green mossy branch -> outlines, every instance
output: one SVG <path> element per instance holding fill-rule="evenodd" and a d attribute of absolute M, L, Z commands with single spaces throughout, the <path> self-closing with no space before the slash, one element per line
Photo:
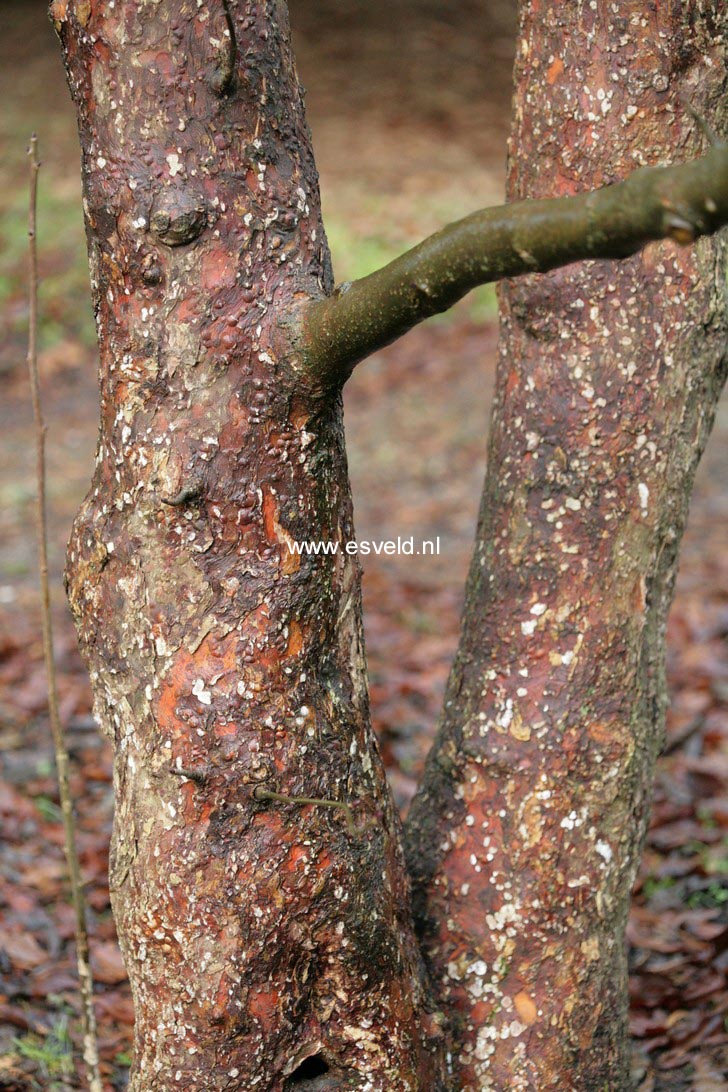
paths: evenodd
<path fill-rule="evenodd" d="M 358 361 L 388 344 L 431 315 L 444 311 L 477 285 L 527 273 L 545 272 L 578 260 L 628 257 L 650 242 L 668 237 L 684 245 L 715 231 L 728 222 L 728 145 L 715 145 L 706 156 L 687 164 L 639 169 L 624 181 L 584 194 L 560 198 L 522 201 L 479 211 L 442 229 L 381 269 L 360 280 L 338 286 L 330 297 L 309 301 L 300 307 L 294 339 L 304 366 L 318 385 L 344 383 Z"/>

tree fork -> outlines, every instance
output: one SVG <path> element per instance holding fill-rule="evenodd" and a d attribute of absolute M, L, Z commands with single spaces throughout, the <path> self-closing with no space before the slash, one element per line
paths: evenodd
<path fill-rule="evenodd" d="M 619 919 L 636 851 L 604 778 L 589 798 L 567 793 L 565 776 L 589 777 L 588 746 L 644 816 L 645 768 L 630 766 L 629 733 L 651 754 L 656 746 L 648 707 L 659 706 L 659 638 L 688 482 L 710 418 L 685 405 L 690 385 L 704 384 L 708 407 L 719 379 L 714 348 L 725 332 L 715 299 L 695 270 L 713 271 L 711 246 L 669 259 L 678 361 L 694 359 L 688 374 L 654 351 L 659 305 L 641 300 L 654 254 L 620 268 L 600 265 L 511 288 L 506 318 L 517 332 L 502 365 L 479 552 L 502 582 L 495 588 L 474 563 L 464 635 L 443 729 L 410 830 L 422 943 L 442 1001 L 455 1015 L 456 1076 L 443 1075 L 444 1041 L 412 923 L 398 823 L 370 729 L 357 560 L 348 554 L 298 555 L 291 541 L 353 538 L 339 387 L 355 358 L 423 318 L 435 295 L 454 291 L 447 274 L 383 305 L 374 327 L 359 324 L 367 281 L 335 296 L 314 168 L 282 0 L 127 0 L 121 5 L 58 0 L 51 4 L 79 117 L 87 230 L 100 346 L 101 424 L 96 473 L 71 535 L 67 570 L 69 593 L 101 723 L 115 742 L 116 813 L 111 866 L 112 900 L 137 1012 L 132 1092 L 244 1088 L 293 1090 L 308 1071 L 333 1088 L 434 1090 L 548 1086 L 555 1073 L 595 1074 L 593 1014 L 616 1016 L 603 1041 L 621 1043 L 621 966 L 610 931 L 574 903 L 575 863 L 559 861 L 563 831 L 581 831 L 580 809 L 599 810 L 605 838 L 583 845 L 588 874 Z M 665 196 L 624 221 L 630 250 L 651 235 L 711 230 L 725 214 L 724 152 L 717 149 L 701 162 L 575 200 L 583 220 L 539 251 L 527 214 L 509 209 L 477 217 L 517 226 L 500 249 L 527 241 L 541 263 L 572 260 L 597 242 L 582 213 L 643 186 Z M 614 278 L 624 316 L 642 336 L 644 376 L 608 353 L 601 315 Z M 553 893 L 537 860 L 541 834 L 575 919 L 580 956 L 564 962 L 562 933 L 550 930 Z M 567 670 L 557 695 L 545 702 L 541 673 L 523 686 L 512 670 L 522 639 L 545 632 L 538 662 Z M 559 337 L 559 286 L 575 277 L 599 314 Z M 522 960 L 511 946 L 514 884 L 525 900 L 532 877 L 544 914 L 518 919 L 534 936 Z M 468 258 L 457 289 L 521 267 L 486 273 L 482 233 L 460 226 Z M 515 770 L 551 774 L 559 791 L 541 827 L 542 799 L 527 804 Z M 548 768 L 538 746 L 540 701 L 564 740 L 564 762 Z M 576 537 L 552 536 L 551 508 L 562 496 Z M 535 991 L 528 977 L 553 955 L 558 988 Z M 695 287 L 691 313 L 709 332 L 703 351 L 683 319 L 685 294 Z M 418 264 L 407 256 L 372 278 L 380 290 Z M 577 187 L 544 170 L 541 182 L 559 196 Z M 574 28 L 554 5 L 554 42 Z M 603 620 L 591 593 L 597 585 L 610 597 Z M 643 464 L 665 433 L 665 461 Z M 524 156 L 544 156 L 524 128 Z M 539 196 L 532 185 L 510 186 L 513 197 Z M 619 639 L 617 610 L 630 617 L 627 637 Z M 524 857 L 510 840 L 529 830 Z M 533 1026 L 533 1059 L 519 1038 Z M 612 1070 L 621 1081 L 624 1051 L 620 1045 Z M 664 159 L 665 145 L 655 136 L 649 154 Z M 338 801 L 357 817 L 351 834 Z M 623 253 L 611 234 L 602 253 Z M 438 256 L 440 244 L 430 239 L 421 253 Z M 691 185 L 709 172 L 702 198 Z M 599 989 L 613 972 L 619 988 Z"/>

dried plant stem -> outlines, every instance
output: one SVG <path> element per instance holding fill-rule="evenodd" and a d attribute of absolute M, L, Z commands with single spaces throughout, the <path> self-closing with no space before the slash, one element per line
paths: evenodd
<path fill-rule="evenodd" d="M 29 144 L 30 188 L 28 227 L 29 249 L 29 329 L 27 358 L 34 418 L 37 466 L 37 514 L 43 643 L 48 685 L 48 706 L 55 753 L 60 800 L 64 823 L 65 849 L 76 921 L 77 960 L 82 1004 L 83 1052 L 90 1092 L 103 1092 L 99 1071 L 96 1024 L 93 1006 L 93 983 L 90 965 L 88 935 L 85 916 L 85 903 L 76 842 L 76 832 L 69 783 L 69 760 L 59 714 L 52 634 L 48 566 L 45 475 L 45 428 L 42 415 L 37 357 L 38 297 L 38 272 L 36 230 L 37 218 L 37 184 L 40 165 L 37 153 L 37 137 L 33 135 Z"/>
<path fill-rule="evenodd" d="M 353 837 L 361 832 L 357 827 L 350 807 L 345 802 L 322 798 L 299 796 L 291 796 L 267 789 L 263 786 L 258 786 L 255 790 L 253 796 L 260 801 L 273 801 L 287 804 L 306 805 L 331 808 L 340 810 L 345 818 L 348 831 Z"/>

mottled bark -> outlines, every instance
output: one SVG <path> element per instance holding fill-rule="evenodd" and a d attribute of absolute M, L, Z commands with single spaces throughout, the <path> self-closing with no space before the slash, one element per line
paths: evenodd
<path fill-rule="evenodd" d="M 646 824 L 655 757 L 661 747 L 665 698 L 663 675 L 664 630 L 693 474 L 707 436 L 726 368 L 725 274 L 722 245 L 705 239 L 689 250 L 661 243 L 622 263 L 594 262 L 506 285 L 501 294 L 502 341 L 487 474 L 460 646 L 447 691 L 442 726 L 408 825 L 408 849 L 423 947 L 454 1029 L 457 1088 L 506 1090 L 620 1090 L 629 1088 L 624 930 L 629 895 Z M 636 165 L 660 163 L 699 149 L 702 136 L 679 102 L 681 93 L 720 128 L 725 124 L 725 16 L 720 5 L 620 1 L 556 4 L 523 0 L 519 35 L 509 187 L 510 198 L 557 196 L 612 182 Z"/>
<path fill-rule="evenodd" d="M 347 292 L 334 294 L 313 163 L 282 0 L 55 0 L 52 7 L 79 116 L 89 248 L 101 352 L 101 425 L 96 475 L 71 535 L 68 588 L 102 726 L 115 741 L 116 812 L 111 871 L 112 899 L 137 1011 L 133 1092 L 308 1087 L 369 1091 L 625 1087 L 623 923 L 644 822 L 662 715 L 662 634 L 689 488 L 722 376 L 726 334 L 717 246 L 653 248 L 622 265 L 600 262 L 509 286 L 503 297 L 504 338 L 489 471 L 460 652 L 454 668 L 442 728 L 410 826 L 410 856 L 424 949 L 452 1025 L 456 1071 L 443 1077 L 441 1018 L 433 1009 L 411 918 L 398 827 L 369 725 L 357 562 L 349 553 L 297 555 L 292 541 L 353 539 L 339 385 L 360 355 L 480 280 L 590 254 L 624 254 L 654 235 L 712 231 L 728 211 L 725 148 L 678 172 L 650 173 L 592 198 L 478 214 Z M 522 15 L 511 196 L 561 198 L 698 147 L 676 94 L 703 88 L 707 114 L 722 90 L 723 56 L 705 11 L 676 5 L 645 15 L 635 2 L 553 5 L 525 0 Z"/>
<path fill-rule="evenodd" d="M 136 1003 L 135 1058 L 130 1087 L 135 1090 L 285 1089 L 319 1073 L 318 1087 L 384 1090 L 437 1088 L 437 1022 L 427 1016 L 420 957 L 413 938 L 397 823 L 370 729 L 361 634 L 359 571 L 351 556 L 296 557 L 290 540 L 353 538 L 339 396 L 320 399 L 297 370 L 277 321 L 297 300 L 331 290 L 329 259 L 320 218 L 317 182 L 289 40 L 285 5 L 274 0 L 125 0 L 114 3 L 57 0 L 52 7 L 79 116 L 86 218 L 101 355 L 101 426 L 95 478 L 74 528 L 68 558 L 69 595 L 92 680 L 98 719 L 114 740 L 116 809 L 110 874 L 114 912 Z M 341 809 L 281 801 L 270 793 L 347 802 L 358 828 L 352 832 Z"/>

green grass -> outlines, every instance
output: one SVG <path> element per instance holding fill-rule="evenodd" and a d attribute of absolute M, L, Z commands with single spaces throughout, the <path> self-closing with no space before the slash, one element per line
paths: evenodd
<path fill-rule="evenodd" d="M 724 883 L 717 881 L 713 881 L 703 890 L 692 893 L 687 900 L 687 905 L 692 909 L 711 908 L 716 908 L 728 904 L 728 886 Z"/>
<path fill-rule="evenodd" d="M 55 188 L 41 173 L 38 212 L 38 242 L 40 277 L 39 298 L 41 344 L 46 348 L 61 340 L 71 338 L 87 346 L 95 344 L 95 333 L 91 305 L 86 251 L 82 220 L 80 190 L 66 193 L 68 186 Z M 27 197 L 21 188 L 0 211 L 0 309 L 3 315 L 4 336 L 12 341 L 24 339 L 27 322 Z"/>
<path fill-rule="evenodd" d="M 337 282 L 356 280 L 369 275 L 398 256 L 418 242 L 419 238 L 408 238 L 400 234 L 363 235 L 351 226 L 350 222 L 334 214 L 329 214 L 325 222 L 326 232 L 331 252 Z M 458 316 L 465 315 L 474 322 L 488 322 L 493 320 L 497 313 L 497 303 L 494 285 L 484 285 L 472 291 L 457 307 Z M 454 308 L 442 314 L 433 316 L 428 322 L 438 324 L 452 322 Z M 448 217 L 444 215 L 440 218 L 443 225 L 447 222 Z M 387 216 L 383 208 L 382 217 Z"/>
<path fill-rule="evenodd" d="M 13 1039 L 14 1045 L 19 1054 L 36 1065 L 40 1076 L 44 1079 L 44 1083 L 37 1086 L 47 1089 L 51 1092 L 59 1092 L 67 1087 L 67 1083 L 73 1072 L 72 1044 L 68 1029 L 68 1017 L 64 1014 L 57 1017 L 45 1039 L 35 1033 Z"/>
<path fill-rule="evenodd" d="M 63 819 L 63 813 L 61 808 L 53 801 L 47 797 L 43 796 L 38 796 L 34 798 L 34 802 L 43 819 L 49 822 L 61 822 Z M 48 762 L 43 765 L 50 765 Z"/>
<path fill-rule="evenodd" d="M 723 838 L 718 844 L 707 844 L 698 840 L 693 840 L 685 846 L 683 852 L 687 854 L 697 854 L 700 859 L 702 869 L 709 876 L 728 876 L 728 838 Z"/>
<path fill-rule="evenodd" d="M 676 884 L 676 880 L 672 877 L 665 877 L 659 878 L 650 874 L 645 880 L 642 889 L 644 895 L 647 900 L 651 899 L 656 893 L 673 888 Z"/>

